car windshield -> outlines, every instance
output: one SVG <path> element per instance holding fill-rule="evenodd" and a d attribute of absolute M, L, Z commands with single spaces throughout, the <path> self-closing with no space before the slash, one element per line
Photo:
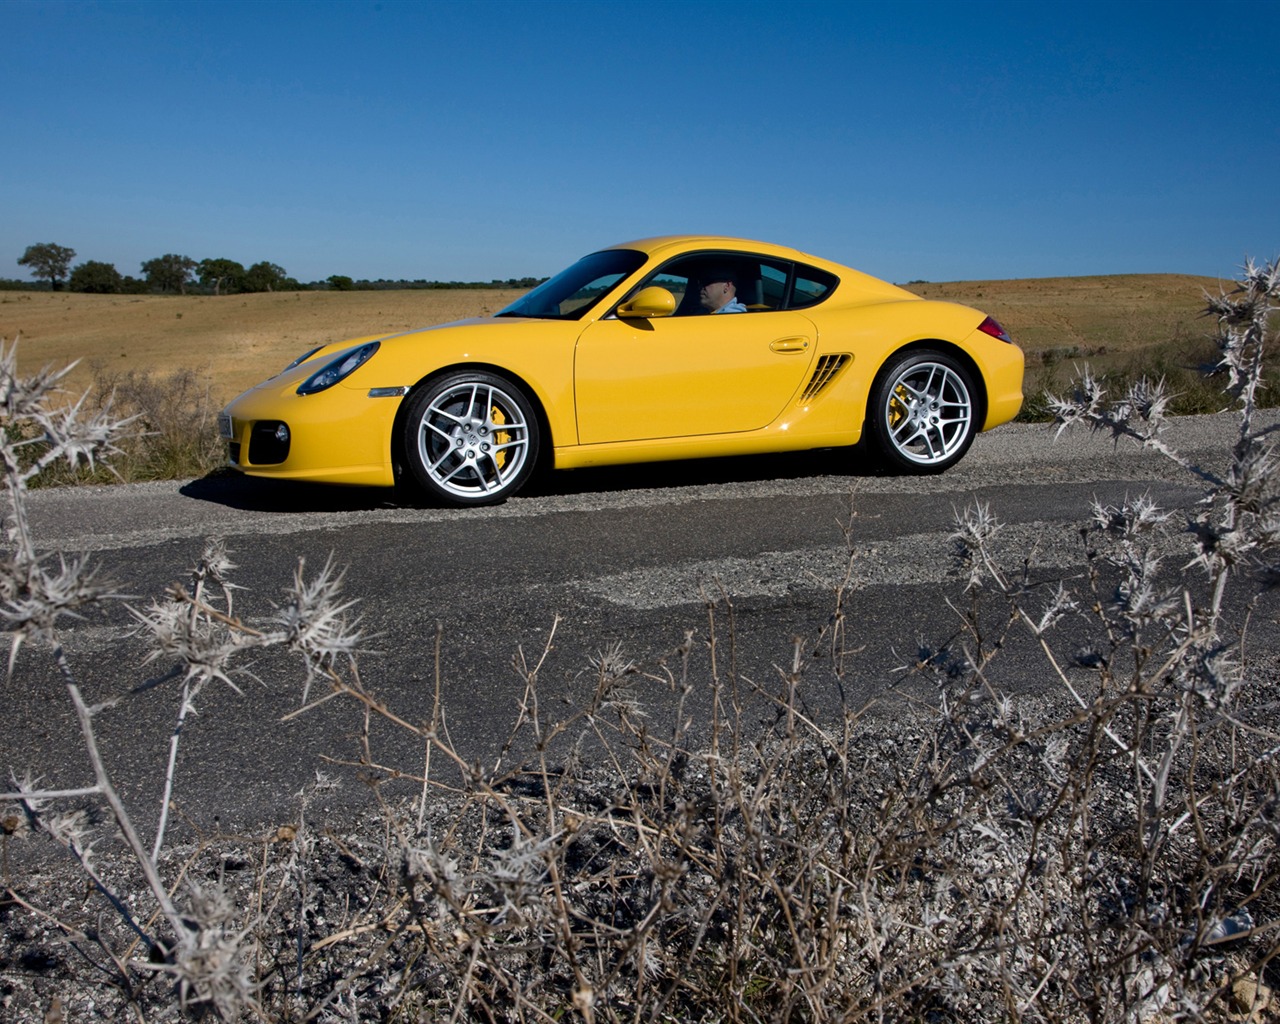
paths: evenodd
<path fill-rule="evenodd" d="M 647 258 L 644 253 L 632 250 L 619 249 L 597 252 L 582 259 L 498 312 L 496 316 L 543 318 L 572 320 L 580 318 L 599 298 L 642 265 Z"/>

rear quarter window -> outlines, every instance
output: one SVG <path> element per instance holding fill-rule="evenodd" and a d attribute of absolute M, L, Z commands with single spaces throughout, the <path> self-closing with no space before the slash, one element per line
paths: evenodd
<path fill-rule="evenodd" d="M 797 264 L 795 268 L 795 276 L 793 281 L 791 299 L 788 305 L 793 309 L 803 308 L 817 304 L 829 296 L 838 283 L 838 278 L 831 274 L 815 268 Z"/>

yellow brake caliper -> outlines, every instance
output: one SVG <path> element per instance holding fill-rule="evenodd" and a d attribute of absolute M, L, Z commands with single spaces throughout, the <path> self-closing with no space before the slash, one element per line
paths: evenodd
<path fill-rule="evenodd" d="M 891 399 L 889 413 L 889 424 L 892 429 L 896 429 L 906 416 L 907 412 L 906 389 L 900 384 L 895 390 Z"/>
<path fill-rule="evenodd" d="M 507 421 L 500 407 L 492 406 L 490 412 L 491 420 L 494 425 L 502 425 Z M 504 446 L 510 442 L 510 433 L 506 431 L 495 431 L 493 438 L 495 445 Z M 495 453 L 494 460 L 500 471 L 505 465 L 508 454 L 503 446 L 500 451 Z"/>

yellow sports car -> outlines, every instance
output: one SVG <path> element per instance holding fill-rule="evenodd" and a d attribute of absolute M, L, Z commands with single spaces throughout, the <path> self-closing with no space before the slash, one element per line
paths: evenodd
<path fill-rule="evenodd" d="M 255 476 L 389 487 L 404 479 L 449 504 L 476 505 L 497 502 L 517 493 L 540 464 L 558 469 L 854 445 L 864 438 L 890 468 L 909 473 L 941 472 L 963 457 L 975 434 L 1015 417 L 1022 400 L 1023 354 L 994 319 L 968 307 L 921 298 L 866 274 L 782 246 L 722 237 L 670 236 L 625 243 L 590 254 L 496 314 L 400 334 L 371 336 L 312 349 L 276 376 L 233 400 L 219 419 L 233 467 Z"/>

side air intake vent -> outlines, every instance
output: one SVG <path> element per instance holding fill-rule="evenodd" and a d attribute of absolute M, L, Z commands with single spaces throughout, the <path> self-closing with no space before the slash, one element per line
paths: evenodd
<path fill-rule="evenodd" d="M 818 361 L 811 378 L 800 398 L 801 404 L 810 401 L 823 391 L 836 377 L 851 360 L 851 356 L 847 354 L 821 356 Z"/>

